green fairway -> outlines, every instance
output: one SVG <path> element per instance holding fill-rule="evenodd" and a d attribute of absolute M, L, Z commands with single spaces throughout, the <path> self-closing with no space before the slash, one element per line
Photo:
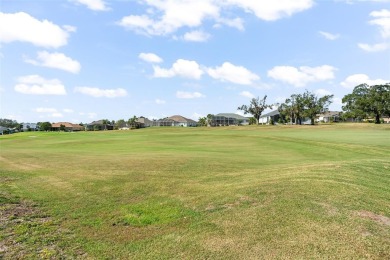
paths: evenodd
<path fill-rule="evenodd" d="M 75 132 L 31 132 L 0 136 L 0 189 L 1 214 L 0 255 L 11 260 L 16 257 L 45 258 L 69 257 L 119 259 L 200 259 L 295 258 L 390 259 L 390 125 L 341 124 L 318 126 L 279 126 L 200 128 L 152 128 L 129 131 Z"/>

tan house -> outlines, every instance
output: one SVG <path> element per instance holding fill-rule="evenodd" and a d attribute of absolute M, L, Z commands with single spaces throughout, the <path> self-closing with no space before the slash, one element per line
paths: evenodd
<path fill-rule="evenodd" d="M 84 129 L 84 127 L 78 124 L 74 124 L 67 122 L 58 122 L 56 123 L 52 123 L 52 131 L 60 131 L 62 127 L 65 131 L 71 132 L 76 131 L 83 131 Z"/>

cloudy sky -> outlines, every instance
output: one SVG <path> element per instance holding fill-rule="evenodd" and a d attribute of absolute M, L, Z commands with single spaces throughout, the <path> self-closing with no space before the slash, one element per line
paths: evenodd
<path fill-rule="evenodd" d="M 269 103 L 281 102 L 293 93 L 303 93 L 306 89 L 320 95 L 335 94 L 332 110 L 341 110 L 341 98 L 352 91 L 353 87 L 362 83 L 373 84 L 390 82 L 390 0 L 211 0 L 79 0 L 57 1 L 1 0 L 0 17 L 0 72 L 1 118 L 9 118 L 24 122 L 51 121 L 88 122 L 104 118 L 112 120 L 127 119 L 134 115 L 158 118 L 178 114 L 195 119 L 208 114 L 235 112 L 238 106 L 249 103 L 250 98 L 267 95 Z"/>

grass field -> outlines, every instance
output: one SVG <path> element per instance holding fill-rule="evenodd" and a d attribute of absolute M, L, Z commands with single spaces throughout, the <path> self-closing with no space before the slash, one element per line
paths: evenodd
<path fill-rule="evenodd" d="M 0 258 L 42 258 L 171 259 L 246 259 L 287 258 L 390 259 L 390 125 L 340 124 L 340 125 L 310 126 L 199 128 L 153 128 L 130 131 L 118 131 L 62 133 L 29 132 L 0 137 L 1 211 Z"/>

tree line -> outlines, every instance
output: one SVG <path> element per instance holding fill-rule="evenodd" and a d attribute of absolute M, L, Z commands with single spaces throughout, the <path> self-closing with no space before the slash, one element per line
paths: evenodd
<path fill-rule="evenodd" d="M 302 124 L 304 118 L 309 118 L 312 125 L 314 125 L 317 115 L 327 112 L 334 96 L 335 95 L 327 95 L 320 97 L 307 90 L 303 93 L 293 94 L 282 103 L 274 104 L 266 104 L 267 94 L 262 98 L 252 98 L 249 104 L 238 107 L 238 110 L 242 110 L 246 114 L 251 114 L 255 120 L 258 125 L 260 118 L 264 110 L 276 106 L 281 118 L 282 122 L 293 124 Z M 375 118 L 375 123 L 380 124 L 382 116 L 390 117 L 390 83 L 370 86 L 367 84 L 362 84 L 355 87 L 351 93 L 344 96 L 342 100 L 344 106 L 342 106 L 344 118 L 351 118 L 359 121 L 363 119 Z"/>

